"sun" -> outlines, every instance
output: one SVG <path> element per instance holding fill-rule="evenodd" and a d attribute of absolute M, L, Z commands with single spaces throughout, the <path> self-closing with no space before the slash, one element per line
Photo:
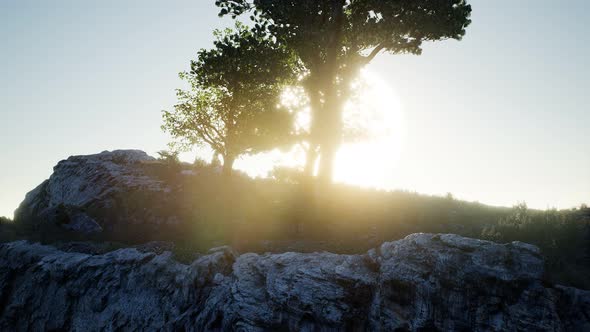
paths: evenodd
<path fill-rule="evenodd" d="M 400 100 L 392 87 L 375 73 L 367 70 L 362 70 L 356 95 L 348 104 L 343 115 L 345 126 L 361 131 L 362 135 L 357 140 L 352 140 L 345 137 L 341 146 L 337 153 L 334 168 L 334 180 L 337 182 L 361 186 L 388 189 L 395 178 L 396 167 L 401 156 L 404 139 L 404 130 L 402 106 Z M 245 156 L 239 159 L 236 163 L 237 168 L 254 177 L 266 177 L 275 166 L 292 167 L 302 167 L 305 162 L 305 152 L 299 144 L 288 152 L 276 150 L 251 156 Z M 309 125 L 309 112 L 302 112 L 298 121 L 299 125 L 304 128 Z M 289 92 L 284 103 L 300 103 L 300 97 L 294 92 Z M 199 155 L 208 159 L 212 151 L 200 151 Z"/>
<path fill-rule="evenodd" d="M 389 187 L 387 179 L 394 177 L 394 172 L 402 154 L 404 131 L 402 105 L 399 98 L 391 86 L 376 74 L 367 70 L 362 70 L 361 77 L 363 83 L 358 96 L 352 104 L 348 106 L 343 116 L 345 124 L 348 121 L 361 126 L 366 135 L 357 141 L 345 142 L 338 151 L 335 162 L 334 181 L 367 187 L 384 188 Z"/>

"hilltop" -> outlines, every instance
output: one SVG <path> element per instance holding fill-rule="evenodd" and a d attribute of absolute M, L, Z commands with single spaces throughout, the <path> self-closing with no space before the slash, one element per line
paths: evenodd
<path fill-rule="evenodd" d="M 522 241 L 539 246 L 545 258 L 549 281 L 590 289 L 587 277 L 590 273 L 590 209 L 583 207 L 575 210 L 551 211 L 530 210 L 522 205 L 512 208 L 492 207 L 477 203 L 456 200 L 452 196 L 436 197 L 398 191 L 390 192 L 335 185 L 329 188 L 316 189 L 312 197 L 293 178 L 253 179 L 237 172 L 230 180 L 221 175 L 219 168 L 203 163 L 190 164 L 167 160 L 159 160 L 137 150 L 120 150 L 85 156 L 73 156 L 57 164 L 51 177 L 29 193 L 15 214 L 15 224 L 5 225 L 4 240 L 26 238 L 44 243 L 93 242 L 116 248 L 153 241 L 165 241 L 171 244 L 178 259 L 188 261 L 197 253 L 219 245 L 230 245 L 242 252 L 328 251 L 336 253 L 359 254 L 388 241 L 397 240 L 416 232 L 449 233 L 501 242 Z"/>

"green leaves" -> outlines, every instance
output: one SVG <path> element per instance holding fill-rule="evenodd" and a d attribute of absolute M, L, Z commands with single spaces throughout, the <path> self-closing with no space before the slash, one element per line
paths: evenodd
<path fill-rule="evenodd" d="M 177 146 L 187 149 L 195 145 L 206 145 L 226 157 L 234 158 L 242 154 L 251 154 L 293 143 L 294 117 L 287 109 L 277 107 L 283 88 L 297 79 L 298 71 L 294 55 L 285 48 L 266 36 L 237 23 L 235 29 L 228 29 L 214 32 L 215 39 L 214 48 L 199 50 L 196 60 L 191 61 L 191 71 L 180 73 L 179 77 L 189 83 L 190 90 L 177 90 L 178 103 L 171 112 L 163 111 L 164 124 L 161 128 L 171 134 Z"/>
<path fill-rule="evenodd" d="M 449 39 L 460 39 L 464 36 L 466 27 L 470 24 L 471 6 L 464 0 L 355 0 L 348 1 L 339 0 L 220 0 L 215 2 L 220 9 L 220 15 L 238 16 L 248 12 L 251 20 L 255 23 L 253 30 L 262 31 L 273 36 L 279 42 L 294 50 L 306 65 L 315 58 L 325 58 L 328 45 L 333 38 L 334 29 L 341 29 L 344 33 L 341 56 L 359 55 L 378 46 L 381 50 L 393 53 L 405 53 L 420 54 L 422 42 Z M 344 14 L 342 25 L 336 26 L 336 15 L 341 10 Z"/>

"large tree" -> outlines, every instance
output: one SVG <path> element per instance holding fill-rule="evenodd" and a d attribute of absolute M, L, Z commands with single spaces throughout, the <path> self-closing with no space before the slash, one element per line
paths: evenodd
<path fill-rule="evenodd" d="M 306 69 L 304 84 L 312 110 L 312 119 L 306 170 L 312 175 L 318 152 L 321 153 L 319 176 L 325 180 L 331 179 L 334 157 L 342 136 L 342 109 L 348 97 L 351 84 L 362 67 L 368 64 L 380 53 L 400 54 L 404 53 L 421 54 L 423 42 L 450 39 L 461 39 L 470 21 L 471 6 L 462 0 L 237 0 L 216 0 L 216 5 L 220 7 L 220 15 L 230 15 L 235 18 L 240 15 L 248 13 L 255 24 L 252 30 L 270 35 L 279 43 L 294 51 Z"/>
<path fill-rule="evenodd" d="M 251 30 L 238 23 L 235 30 L 215 31 L 214 48 L 199 51 L 197 59 L 191 62 L 191 71 L 181 73 L 180 77 L 189 83 L 190 89 L 177 89 L 178 102 L 174 107 L 174 111 L 163 111 L 164 124 L 162 128 L 171 134 L 175 140 L 174 145 L 179 149 L 189 149 L 194 145 L 210 147 L 218 155 L 222 157 L 224 174 L 230 175 L 235 159 L 244 154 L 252 154 L 292 144 L 294 139 L 294 114 L 280 105 L 280 99 L 283 89 L 297 80 L 296 62 L 292 53 L 267 35 Z"/>

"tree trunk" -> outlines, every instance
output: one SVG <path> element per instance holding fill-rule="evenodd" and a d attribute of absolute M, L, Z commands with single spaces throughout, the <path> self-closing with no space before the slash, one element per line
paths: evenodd
<path fill-rule="evenodd" d="M 318 157 L 317 146 L 314 144 L 310 143 L 310 146 L 307 152 L 306 157 L 306 161 L 304 173 L 306 177 L 313 177 L 315 174 L 315 170 L 316 162 Z"/>
<path fill-rule="evenodd" d="M 325 104 L 321 114 L 318 118 L 319 129 L 321 127 L 320 144 L 320 152 L 321 154 L 318 175 L 320 182 L 329 183 L 332 181 L 335 156 L 342 139 L 342 107 L 344 104 L 340 99 L 335 86 L 327 88 Z"/>
<path fill-rule="evenodd" d="M 306 154 L 305 175 L 311 178 L 315 176 L 315 170 L 319 152 L 319 144 L 318 139 L 319 135 L 319 131 L 317 127 L 318 118 L 318 114 L 320 114 L 322 109 L 321 94 L 319 90 L 319 84 L 320 80 L 315 75 L 311 75 L 304 85 L 305 90 L 309 98 L 310 104 L 310 113 L 309 135 L 308 142 L 309 146 Z"/>
<path fill-rule="evenodd" d="M 335 164 L 335 160 L 336 152 L 338 145 L 331 142 L 325 142 L 322 146 L 318 176 L 320 182 L 326 184 L 332 182 L 333 178 L 333 173 Z"/>
<path fill-rule="evenodd" d="M 340 55 L 342 48 L 344 13 L 345 0 L 335 0 L 332 9 L 333 25 L 331 28 L 331 36 L 327 48 L 326 60 L 321 85 L 325 101 L 321 114 L 316 114 L 317 124 L 316 129 L 321 130 L 319 142 L 320 146 L 320 165 L 318 175 L 322 183 L 330 183 L 332 179 L 335 154 L 341 140 L 342 123 L 341 122 L 341 111 L 336 80 L 338 75 Z"/>
<path fill-rule="evenodd" d="M 224 155 L 223 158 L 223 163 L 222 174 L 227 177 L 231 177 L 233 169 L 233 165 L 235 160 L 235 157 L 234 156 Z"/>
<path fill-rule="evenodd" d="M 221 155 L 218 151 L 214 151 L 211 161 L 211 165 L 216 167 L 220 165 L 219 158 L 220 154 Z"/>

